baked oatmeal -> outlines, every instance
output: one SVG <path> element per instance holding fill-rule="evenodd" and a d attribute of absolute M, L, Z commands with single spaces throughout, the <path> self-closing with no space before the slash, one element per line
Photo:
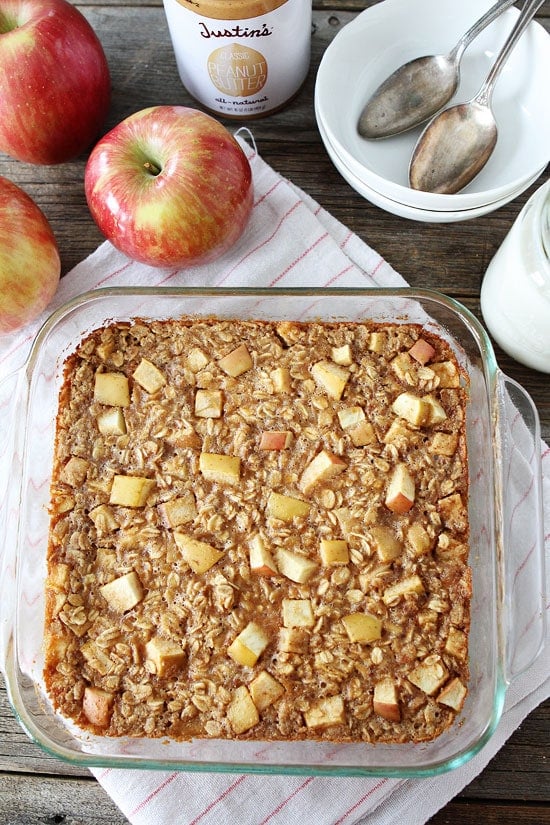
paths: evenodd
<path fill-rule="evenodd" d="M 45 627 L 45 685 L 55 709 L 80 727 L 102 735 L 186 739 L 195 737 L 384 742 L 432 740 L 451 724 L 463 706 L 468 689 L 471 576 L 468 560 L 468 480 L 465 426 L 467 383 L 447 342 L 419 325 L 242 321 L 213 319 L 115 323 L 92 333 L 65 362 L 58 411 L 52 484 Z"/>

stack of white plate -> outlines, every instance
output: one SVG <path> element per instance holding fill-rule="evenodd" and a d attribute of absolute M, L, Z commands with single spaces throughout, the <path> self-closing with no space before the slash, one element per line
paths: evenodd
<path fill-rule="evenodd" d="M 318 71 L 315 90 L 315 110 L 319 131 L 330 158 L 344 179 L 367 200 L 387 211 L 402 217 L 426 222 L 453 222 L 477 217 L 497 209 L 517 197 L 541 175 L 550 160 L 550 108 L 548 94 L 550 71 L 550 37 L 539 23 L 532 22 L 512 53 L 497 82 L 493 96 L 493 107 L 498 129 L 497 145 L 487 164 L 473 181 L 459 193 L 448 195 L 413 190 L 408 183 L 408 169 L 414 146 L 426 124 L 397 136 L 369 141 L 358 134 L 357 125 L 364 105 L 376 88 L 399 66 L 415 57 L 449 52 L 464 32 L 493 4 L 493 0 L 384 0 L 363 12 L 340 32 L 326 50 Z M 488 73 L 519 12 L 511 7 L 491 24 L 468 47 L 462 59 L 459 87 L 450 104 L 467 101 L 477 93 Z"/>

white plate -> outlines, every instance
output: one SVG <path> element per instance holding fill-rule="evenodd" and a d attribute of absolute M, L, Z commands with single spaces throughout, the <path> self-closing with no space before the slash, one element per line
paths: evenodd
<path fill-rule="evenodd" d="M 363 183 L 395 201 L 416 208 L 457 211 L 496 201 L 517 190 L 550 160 L 550 108 L 547 104 L 547 86 L 550 75 L 550 37 L 540 24 L 533 22 L 517 44 L 496 84 L 493 101 L 500 135 L 494 153 L 480 174 L 462 192 L 452 195 L 441 195 L 413 190 L 408 185 L 408 166 L 413 149 L 423 127 L 386 139 L 373 141 L 361 138 L 356 127 L 365 102 L 378 85 L 403 62 L 423 54 L 444 53 L 454 46 L 461 35 L 492 4 L 494 0 L 463 0 L 459 5 L 453 0 L 385 0 L 360 14 L 354 21 L 343 28 L 326 50 L 317 73 L 315 96 L 317 118 L 339 156 Z M 485 30 L 467 49 L 462 60 L 460 86 L 452 102 L 465 101 L 478 91 L 518 14 L 517 8 L 510 8 Z"/>
<path fill-rule="evenodd" d="M 328 154 L 335 167 L 348 184 L 359 194 L 371 203 L 392 214 L 420 222 L 439 223 L 449 223 L 467 220 L 482 216 L 498 209 L 518 196 L 532 184 L 542 173 L 545 167 L 541 168 L 532 178 L 522 184 L 518 189 L 499 200 L 491 203 L 468 209 L 453 211 L 448 210 L 438 211 L 415 208 L 388 198 L 367 185 L 350 170 L 331 144 L 321 125 L 319 125 L 320 134 Z"/>

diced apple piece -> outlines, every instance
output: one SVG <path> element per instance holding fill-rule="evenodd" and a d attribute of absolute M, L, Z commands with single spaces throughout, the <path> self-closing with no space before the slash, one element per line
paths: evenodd
<path fill-rule="evenodd" d="M 114 475 L 110 495 L 110 504 L 134 508 L 143 507 L 146 503 L 148 497 L 155 485 L 155 481 L 151 479 L 139 476 Z"/>
<path fill-rule="evenodd" d="M 113 353 L 115 348 L 115 344 L 113 338 L 98 345 L 95 350 L 97 354 L 103 361 L 107 361 Z"/>
<path fill-rule="evenodd" d="M 251 539 L 249 547 L 249 558 L 251 571 L 259 575 L 272 576 L 278 574 L 277 566 L 270 552 L 261 536 L 257 535 Z"/>
<path fill-rule="evenodd" d="M 467 694 L 467 689 L 457 677 L 456 677 L 444 686 L 437 697 L 437 702 L 444 704 L 450 707 L 458 713 L 462 708 Z"/>
<path fill-rule="evenodd" d="M 409 527 L 407 531 L 406 540 L 408 546 L 416 557 L 424 555 L 430 552 L 434 544 L 434 540 L 429 534 L 423 525 L 418 522 L 413 522 Z"/>
<path fill-rule="evenodd" d="M 432 661 L 432 657 L 428 657 L 428 659 L 420 663 L 408 673 L 407 677 L 414 685 L 430 696 L 434 695 L 442 686 L 448 678 L 449 674 L 447 669 L 441 660 L 437 657 L 436 661 Z"/>
<path fill-rule="evenodd" d="M 223 404 L 223 393 L 219 390 L 197 389 L 195 396 L 194 412 L 196 417 L 203 418 L 219 418 L 222 416 Z"/>
<path fill-rule="evenodd" d="M 349 563 L 349 550 L 347 541 L 343 540 L 336 540 L 322 539 L 320 542 L 320 554 L 323 564 L 327 566 Z"/>
<path fill-rule="evenodd" d="M 356 517 L 348 507 L 342 507 L 332 510 L 344 535 L 349 536 L 354 533 L 359 523 Z"/>
<path fill-rule="evenodd" d="M 373 425 L 369 422 L 365 420 L 356 426 L 348 430 L 348 433 L 353 444 L 357 447 L 366 446 L 377 442 L 377 437 Z"/>
<path fill-rule="evenodd" d="M 277 333 L 287 346 L 291 346 L 300 339 L 302 332 L 302 327 L 295 322 L 289 321 L 282 321 L 277 324 Z"/>
<path fill-rule="evenodd" d="M 432 345 L 424 339 L 420 338 L 415 343 L 409 350 L 409 354 L 419 363 L 424 366 L 426 364 L 432 359 L 436 351 Z"/>
<path fill-rule="evenodd" d="M 203 477 L 210 481 L 216 482 L 221 484 L 238 485 L 240 482 L 240 458 L 227 455 L 202 452 L 199 458 L 199 467 Z"/>
<path fill-rule="evenodd" d="M 425 395 L 421 400 L 429 405 L 429 412 L 425 423 L 429 425 L 436 425 L 447 419 L 447 415 L 441 404 L 431 395 Z"/>
<path fill-rule="evenodd" d="M 265 431 L 261 433 L 259 445 L 259 450 L 280 451 L 288 448 L 292 441 L 292 433 L 289 431 Z"/>
<path fill-rule="evenodd" d="M 252 680 L 249 686 L 249 690 L 256 708 L 261 712 L 276 702 L 284 693 L 284 686 L 272 676 L 267 671 L 263 670 Z"/>
<path fill-rule="evenodd" d="M 159 391 L 166 383 L 166 379 L 164 375 L 155 364 L 144 358 L 143 357 L 133 374 L 134 379 L 147 393 L 153 394 Z"/>
<path fill-rule="evenodd" d="M 368 613 L 356 612 L 342 617 L 342 621 L 349 638 L 351 642 L 357 642 L 362 644 L 366 644 L 381 638 L 382 632 L 382 623 L 380 619 Z"/>
<path fill-rule="evenodd" d="M 347 430 L 351 429 L 362 423 L 365 419 L 365 414 L 363 408 L 357 405 L 338 410 L 337 415 L 342 429 Z"/>
<path fill-rule="evenodd" d="M 293 581 L 297 583 L 306 583 L 311 577 L 317 568 L 317 564 L 304 556 L 293 552 L 283 548 L 277 548 L 275 555 L 277 566 L 281 574 Z"/>
<path fill-rule="evenodd" d="M 402 596 L 405 596 L 409 594 L 422 594 L 424 591 L 424 587 L 420 578 L 417 574 L 413 574 L 386 588 L 383 594 L 383 602 L 388 605 L 390 604 Z"/>
<path fill-rule="evenodd" d="M 345 344 L 339 347 L 332 347 L 331 353 L 332 359 L 336 364 L 343 366 L 350 366 L 353 362 L 353 357 L 351 347 L 349 344 Z"/>
<path fill-rule="evenodd" d="M 201 541 L 180 532 L 174 532 L 174 539 L 181 552 L 184 559 L 195 573 L 200 574 L 204 573 L 217 563 L 222 557 L 224 553 L 208 543 Z"/>
<path fill-rule="evenodd" d="M 443 532 L 439 534 L 435 551 L 438 558 L 444 560 L 453 559 L 459 561 L 464 561 L 468 558 L 469 549 L 468 545 L 459 541 L 446 532 Z"/>
<path fill-rule="evenodd" d="M 253 361 L 245 344 L 243 343 L 220 359 L 218 362 L 219 367 L 228 375 L 236 378 L 253 367 Z"/>
<path fill-rule="evenodd" d="M 103 728 L 109 726 L 114 700 L 114 694 L 99 688 L 89 686 L 85 686 L 82 704 L 82 708 L 85 715 L 90 723 Z"/>
<path fill-rule="evenodd" d="M 462 501 L 460 493 L 455 493 L 438 500 L 437 505 L 438 509 L 444 524 L 448 529 L 460 532 L 465 531 L 468 525 L 468 518 L 467 511 Z"/>
<path fill-rule="evenodd" d="M 104 405 L 125 407 L 130 405 L 130 396 L 128 379 L 123 373 L 105 372 L 98 372 L 95 374 L 94 395 L 94 401 Z"/>
<path fill-rule="evenodd" d="M 393 512 L 400 514 L 408 512 L 414 504 L 415 496 L 415 483 L 405 464 L 401 463 L 396 465 L 390 480 L 386 494 L 385 503 L 386 507 Z"/>
<path fill-rule="evenodd" d="M 52 492 L 52 505 L 55 509 L 56 514 L 59 515 L 71 511 L 75 505 L 75 500 L 74 495 L 62 489 L 58 489 Z"/>
<path fill-rule="evenodd" d="M 69 639 L 64 637 L 52 637 L 47 643 L 47 654 L 49 661 L 54 661 L 58 663 L 66 659 L 68 647 L 69 647 Z M 57 616 L 57 613 L 53 614 Z"/>
<path fill-rule="evenodd" d="M 50 566 L 50 571 L 48 577 L 48 585 L 56 589 L 66 589 L 69 579 L 69 565 L 64 563 L 55 563 Z"/>
<path fill-rule="evenodd" d="M 460 386 L 460 374 L 455 364 L 451 361 L 444 361 L 431 364 L 430 367 L 439 379 L 439 387 L 444 388 L 456 388 Z"/>
<path fill-rule="evenodd" d="M 255 622 L 250 622 L 241 632 L 238 637 L 242 644 L 246 646 L 250 650 L 258 657 L 259 657 L 266 647 L 269 642 L 269 638 L 263 629 Z"/>
<path fill-rule="evenodd" d="M 270 375 L 275 391 L 279 393 L 286 393 L 290 392 L 291 386 L 291 378 L 289 369 L 286 367 L 279 367 L 271 371 Z"/>
<path fill-rule="evenodd" d="M 392 422 L 385 434 L 382 441 L 386 444 L 394 444 L 399 447 L 399 442 L 403 442 L 406 444 L 413 434 L 413 431 L 407 425 L 404 419 L 400 418 L 396 418 Z"/>
<path fill-rule="evenodd" d="M 119 529 L 120 525 L 113 512 L 109 506 L 105 504 L 101 504 L 89 511 L 89 516 L 93 523 L 99 536 L 104 536 Z"/>
<path fill-rule="evenodd" d="M 279 634 L 279 648 L 282 652 L 303 653 L 307 650 L 309 643 L 309 635 L 308 630 L 302 627 L 281 627 Z"/>
<path fill-rule="evenodd" d="M 313 627 L 315 623 L 315 619 L 312 606 L 310 599 L 283 599 L 282 605 L 283 617 L 283 625 L 286 627 Z"/>
<path fill-rule="evenodd" d="M 373 444 L 376 440 L 376 434 L 371 423 L 365 419 L 365 414 L 362 407 L 347 407 L 342 410 L 338 410 L 338 418 L 342 429 L 346 431 L 351 439 L 352 443 L 355 447 L 364 447 L 368 444 Z"/>
<path fill-rule="evenodd" d="M 429 453 L 436 455 L 452 456 L 456 451 L 458 444 L 458 436 L 455 434 L 449 434 L 441 432 L 435 432 L 427 448 Z"/>
<path fill-rule="evenodd" d="M 189 352 L 187 356 L 187 363 L 190 370 L 195 374 L 204 369 L 209 362 L 208 356 L 198 347 L 193 347 Z"/>
<path fill-rule="evenodd" d="M 119 613 L 124 613 L 130 610 L 143 600 L 144 592 L 140 579 L 134 570 L 124 575 L 115 579 L 99 588 L 99 591 L 112 609 Z"/>
<path fill-rule="evenodd" d="M 172 445 L 178 448 L 202 449 L 202 442 L 201 438 L 192 427 L 188 426 L 185 427 L 178 427 L 175 429 L 168 435 L 166 440 Z"/>
<path fill-rule="evenodd" d="M 154 665 L 156 676 L 163 677 L 181 668 L 185 660 L 185 653 L 181 646 L 170 640 L 159 637 L 155 637 L 148 642 L 145 647 L 146 660 Z"/>
<path fill-rule="evenodd" d="M 373 708 L 374 712 L 383 718 L 393 722 L 399 722 L 401 718 L 398 693 L 394 681 L 389 677 L 385 677 L 376 683 L 374 687 Z"/>
<path fill-rule="evenodd" d="M 89 462 L 82 458 L 72 455 L 63 468 L 60 474 L 61 480 L 72 487 L 80 487 L 84 482 L 86 478 L 89 466 Z"/>
<path fill-rule="evenodd" d="M 97 423 L 99 431 L 102 435 L 123 435 L 127 432 L 125 419 L 121 408 L 117 407 L 114 407 L 99 414 L 97 418 Z"/>
<path fill-rule="evenodd" d="M 230 703 L 227 710 L 227 717 L 235 734 L 239 735 L 250 729 L 259 723 L 260 719 L 258 710 L 246 686 L 242 685 L 235 689 Z"/>
<path fill-rule="evenodd" d="M 387 334 L 383 331 L 375 331 L 370 334 L 368 345 L 368 349 L 372 352 L 379 354 L 384 352 L 387 346 Z"/>
<path fill-rule="evenodd" d="M 180 496 L 162 503 L 158 505 L 158 510 L 164 525 L 170 528 L 174 528 L 190 522 L 196 517 L 197 513 L 196 501 L 193 492 L 189 491 Z"/>
<path fill-rule="evenodd" d="M 410 392 L 405 392 L 396 397 L 392 405 L 392 409 L 394 413 L 407 421 L 414 426 L 422 426 L 428 421 L 431 411 L 431 407 L 427 401 Z"/>
<path fill-rule="evenodd" d="M 401 381 L 409 384 L 416 381 L 416 370 L 417 366 L 411 357 L 408 352 L 400 352 L 390 362 L 392 368 Z"/>
<path fill-rule="evenodd" d="M 328 480 L 338 475 L 346 469 L 347 465 L 340 457 L 325 449 L 324 449 L 313 458 L 304 470 L 299 483 L 299 487 L 304 494 L 308 494 L 319 482 Z"/>
<path fill-rule="evenodd" d="M 237 638 L 235 638 L 227 650 L 228 655 L 238 664 L 249 667 L 253 667 L 257 661 L 258 657 Z"/>
<path fill-rule="evenodd" d="M 264 629 L 252 620 L 235 638 L 227 650 L 228 655 L 236 662 L 244 666 L 253 667 L 269 643 L 269 638 Z"/>
<path fill-rule="evenodd" d="M 338 416 L 341 427 L 348 433 L 354 446 L 365 446 L 376 441 L 376 435 L 373 427 L 371 423 L 366 421 L 364 410 L 359 406 L 353 406 L 338 411 Z"/>
<path fill-rule="evenodd" d="M 345 723 L 345 712 L 343 699 L 340 694 L 320 699 L 304 713 L 304 717 L 307 727 L 311 729 L 322 729 Z"/>
<path fill-rule="evenodd" d="M 316 383 L 334 400 L 340 400 L 344 391 L 346 385 L 349 378 L 349 370 L 331 361 L 319 361 L 312 366 L 311 372 Z"/>
<path fill-rule="evenodd" d="M 385 563 L 392 561 L 401 555 L 402 551 L 402 545 L 392 528 L 381 525 L 376 525 L 370 528 L 369 534 L 371 540 L 380 560 Z"/>
<path fill-rule="evenodd" d="M 459 629 L 454 627 L 450 627 L 445 647 L 445 652 L 461 660 L 466 660 L 468 653 L 468 641 L 466 633 Z"/>
<path fill-rule="evenodd" d="M 302 517 L 307 516 L 311 508 L 310 504 L 299 499 L 274 492 L 271 492 L 267 502 L 267 512 L 269 516 L 285 521 L 291 521 L 296 517 Z"/>

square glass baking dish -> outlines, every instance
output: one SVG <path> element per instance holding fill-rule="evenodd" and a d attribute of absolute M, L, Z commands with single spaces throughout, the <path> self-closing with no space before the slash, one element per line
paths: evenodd
<path fill-rule="evenodd" d="M 306 775 L 419 777 L 437 774 L 463 764 L 489 740 L 501 716 L 507 685 L 534 661 L 544 641 L 543 536 L 539 422 L 536 407 L 522 388 L 499 371 L 488 336 L 470 311 L 436 291 L 401 289 L 187 289 L 119 288 L 96 290 L 74 299 L 52 314 L 37 335 L 25 366 L 4 381 L 2 396 L 12 399 L 0 451 L 13 457 L 0 529 L 0 568 L 1 662 L 13 711 L 27 734 L 51 755 L 81 766 L 101 766 L 150 769 L 302 774 Z M 333 744 L 315 741 L 279 742 L 196 740 L 188 742 L 94 736 L 77 729 L 54 713 L 42 687 L 44 591 L 48 526 L 49 488 L 58 397 L 64 360 L 90 331 L 114 321 L 177 318 L 182 316 L 282 320 L 373 321 L 423 324 L 449 341 L 469 378 L 470 392 L 467 414 L 470 495 L 469 504 L 473 590 L 470 654 L 471 675 L 468 698 L 457 722 L 432 742 L 405 745 Z"/>

